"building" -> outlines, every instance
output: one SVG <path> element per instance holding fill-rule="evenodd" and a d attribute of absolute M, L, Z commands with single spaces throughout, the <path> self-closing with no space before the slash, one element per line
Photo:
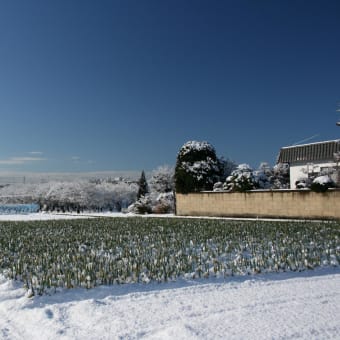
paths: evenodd
<path fill-rule="evenodd" d="M 331 174 L 334 181 L 338 181 L 337 170 L 340 163 L 340 140 L 333 140 L 331 141 L 327 141 L 308 144 L 285 147 L 281 148 L 278 158 L 277 163 L 288 163 L 290 167 L 290 188 L 295 190 L 296 186 L 295 184 L 299 179 L 306 178 L 313 178 L 321 173 Z"/>

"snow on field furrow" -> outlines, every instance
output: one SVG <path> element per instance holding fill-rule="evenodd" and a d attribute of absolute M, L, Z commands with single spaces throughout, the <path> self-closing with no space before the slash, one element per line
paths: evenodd
<path fill-rule="evenodd" d="M 101 287 L 91 290 L 76 289 L 61 292 L 51 296 L 45 296 L 28 299 L 19 285 L 5 280 L 0 281 L 0 339 L 109 339 L 274 339 L 340 339 L 340 269 L 332 269 L 319 275 L 282 274 L 222 282 L 171 283 L 162 285 L 128 285 L 109 287 Z"/>

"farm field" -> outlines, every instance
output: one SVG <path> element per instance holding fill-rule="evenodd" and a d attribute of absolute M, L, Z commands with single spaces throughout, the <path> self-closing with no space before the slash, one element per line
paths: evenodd
<path fill-rule="evenodd" d="M 339 265 L 340 255 L 340 229 L 337 223 L 284 222 L 208 220 L 166 219 L 130 217 L 131 218 L 108 218 L 66 221 L 2 222 L 0 226 L 0 268 L 6 277 L 22 281 L 30 295 L 50 293 L 60 288 L 92 288 L 101 285 L 174 281 L 179 278 L 189 279 L 215 277 L 223 277 L 285 271 L 301 271 L 318 267 Z"/>
<path fill-rule="evenodd" d="M 1 269 L 0 292 L 0 338 L 19 339 L 32 334 L 31 338 L 61 339 L 120 338 L 266 338 L 337 338 L 340 334 L 340 270 L 339 266 L 340 246 L 340 226 L 334 222 L 312 222 L 234 221 L 222 220 L 127 217 L 17 222 L 0 221 L 0 265 Z"/>

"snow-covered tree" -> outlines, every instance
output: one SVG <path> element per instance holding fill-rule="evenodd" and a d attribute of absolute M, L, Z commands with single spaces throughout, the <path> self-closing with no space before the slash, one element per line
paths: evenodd
<path fill-rule="evenodd" d="M 84 181 L 62 182 L 52 181 L 47 183 L 29 184 L 16 184 L 7 186 L 0 189 L 0 203 L 38 203 L 43 210 L 60 211 L 100 210 L 120 210 L 127 207 L 136 200 L 138 186 L 136 183 L 122 179 L 114 182 L 104 180 L 92 181 Z"/>
<path fill-rule="evenodd" d="M 221 168 L 214 148 L 210 143 L 203 141 L 189 141 L 182 146 L 177 156 L 175 172 L 175 185 L 177 193 L 184 193 L 195 192 L 205 190 L 212 190 L 214 183 L 218 181 L 221 175 Z"/>
<path fill-rule="evenodd" d="M 232 172 L 233 171 L 237 168 L 237 164 L 233 161 L 227 158 L 227 159 L 226 159 L 223 157 L 222 157 L 218 159 L 220 171 L 220 177 L 221 175 L 220 181 L 224 181 Z"/>
<path fill-rule="evenodd" d="M 147 193 L 139 198 L 138 198 L 136 202 L 129 206 L 128 211 L 141 214 L 150 213 L 170 213 L 174 211 L 174 173 L 173 169 L 167 166 L 161 166 L 152 172 L 152 175 L 149 181 L 149 189 Z"/>
<path fill-rule="evenodd" d="M 152 213 L 170 213 L 174 211 L 174 169 L 168 166 L 161 166 L 152 172 L 152 176 L 149 182 L 150 184 L 150 195 L 152 203 Z"/>
<path fill-rule="evenodd" d="M 150 192 L 165 193 L 170 192 L 174 190 L 174 169 L 168 166 L 164 165 L 159 167 L 152 172 L 152 175 L 150 181 L 149 180 L 150 186 Z"/>
<path fill-rule="evenodd" d="M 226 180 L 225 185 L 224 183 L 223 189 L 229 191 L 235 191 L 242 192 L 254 189 L 256 188 L 256 183 L 252 168 L 247 164 L 241 164 L 237 166 L 237 167 Z"/>
<path fill-rule="evenodd" d="M 272 188 L 275 189 L 288 189 L 290 186 L 290 168 L 288 163 L 278 163 L 273 167 L 273 171 Z"/>
<path fill-rule="evenodd" d="M 248 164 L 239 164 L 233 172 L 226 178 L 225 182 L 221 181 L 214 184 L 214 191 L 243 191 L 261 189 L 283 189 L 289 188 L 289 168 L 288 164 L 278 164 L 272 168 L 267 162 L 262 162 L 257 170 L 254 171 Z"/>
<path fill-rule="evenodd" d="M 261 162 L 259 168 L 255 171 L 254 172 L 254 179 L 256 184 L 256 188 L 261 189 L 271 189 L 272 187 L 273 177 L 274 175 L 273 170 L 267 162 Z"/>

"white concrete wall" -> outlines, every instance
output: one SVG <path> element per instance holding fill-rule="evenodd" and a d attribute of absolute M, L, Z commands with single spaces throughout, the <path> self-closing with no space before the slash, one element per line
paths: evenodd
<path fill-rule="evenodd" d="M 243 193 L 213 192 L 206 192 L 186 194 L 176 194 L 176 203 L 177 215 L 204 216 L 252 217 L 283 218 L 324 219 L 340 219 L 340 190 L 329 190 L 324 193 L 318 193 L 310 191 L 300 190 L 283 190 L 269 191 L 255 191 Z"/>

